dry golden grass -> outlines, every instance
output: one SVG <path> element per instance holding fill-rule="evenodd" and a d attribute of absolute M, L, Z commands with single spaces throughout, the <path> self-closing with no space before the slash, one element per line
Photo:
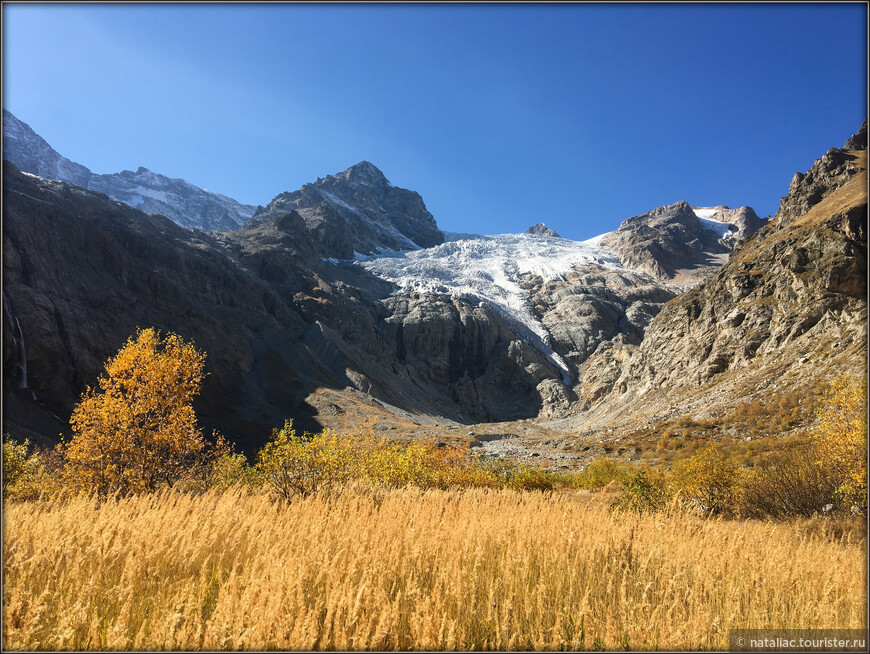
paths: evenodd
<path fill-rule="evenodd" d="M 727 648 L 728 628 L 865 628 L 865 539 L 833 538 L 798 525 L 704 520 L 680 514 L 645 516 L 616 515 L 574 493 L 523 493 L 502 490 L 426 491 L 410 489 L 380 493 L 348 491 L 336 498 L 311 497 L 288 504 L 275 504 L 260 494 L 191 495 L 167 492 L 97 505 L 93 500 L 12 503 L 6 506 L 4 542 L 4 649 L 575 649 Z"/>

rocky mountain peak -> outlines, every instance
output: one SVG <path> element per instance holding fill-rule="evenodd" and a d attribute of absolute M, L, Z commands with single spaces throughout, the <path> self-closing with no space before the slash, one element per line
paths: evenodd
<path fill-rule="evenodd" d="M 851 136 L 844 145 L 844 149 L 849 150 L 867 150 L 867 118 L 865 118 L 857 133 Z"/>
<path fill-rule="evenodd" d="M 259 224 L 293 210 L 299 212 L 312 236 L 321 256 L 326 258 L 351 259 L 355 253 L 374 254 L 386 249 L 399 251 L 439 245 L 444 242 L 444 236 L 426 207 L 420 195 L 415 192 L 392 186 L 380 170 L 369 162 L 363 161 L 339 173 L 303 185 L 299 190 L 280 194 L 266 207 L 259 209 L 251 219 L 251 224 Z"/>
<path fill-rule="evenodd" d="M 796 221 L 834 192 L 864 170 L 855 151 L 866 151 L 867 137 L 867 122 L 865 118 L 860 130 L 846 141 L 846 148 L 831 148 L 821 158 L 816 160 L 810 170 L 805 173 L 796 172 L 792 180 L 787 195 L 781 198 L 780 206 L 773 220 L 776 227 L 782 227 Z"/>
<path fill-rule="evenodd" d="M 334 176 L 337 179 L 355 185 L 370 185 L 378 187 L 391 187 L 390 183 L 381 171 L 373 164 L 367 161 L 363 161 Z"/>
<path fill-rule="evenodd" d="M 626 219 L 617 230 L 602 237 L 601 245 L 614 251 L 625 265 L 658 278 L 690 286 L 698 283 L 712 274 L 726 262 L 731 251 L 764 224 L 751 208 L 730 209 L 722 205 L 711 207 L 694 207 L 684 200 Z"/>
<path fill-rule="evenodd" d="M 62 156 L 58 153 L 28 125 L 3 108 L 3 157 L 15 165 L 19 170 L 48 179 L 67 181 L 86 188 L 93 174 L 89 169 Z"/>
<path fill-rule="evenodd" d="M 550 237 L 555 238 L 562 238 L 559 234 L 550 228 L 546 226 L 542 221 L 532 226 L 526 230 L 526 234 Z"/>

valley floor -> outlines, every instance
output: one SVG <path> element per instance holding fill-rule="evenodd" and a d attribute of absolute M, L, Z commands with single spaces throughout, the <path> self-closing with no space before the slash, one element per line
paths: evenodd
<path fill-rule="evenodd" d="M 279 504 L 258 492 L 190 495 L 167 491 L 100 504 L 82 496 L 66 501 L 7 503 L 4 519 L 4 649 L 286 649 L 502 649 L 727 649 L 729 628 L 866 628 L 866 543 L 863 526 L 815 519 L 782 523 L 703 519 L 676 512 L 647 515 L 611 513 L 603 493 L 548 493 L 477 489 L 460 491 L 359 489 L 333 497 L 313 496 Z"/>

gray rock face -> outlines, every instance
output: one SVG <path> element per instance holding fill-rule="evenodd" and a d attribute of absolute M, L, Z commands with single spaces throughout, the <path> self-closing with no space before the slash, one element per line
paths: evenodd
<path fill-rule="evenodd" d="M 173 179 L 141 167 L 136 172 L 130 171 L 99 175 L 59 154 L 28 126 L 4 109 L 3 120 L 3 134 L 4 156 L 20 170 L 49 179 L 64 181 L 104 193 L 113 199 L 148 213 L 160 213 L 181 226 L 206 231 L 237 229 L 254 214 L 256 207 L 239 203 L 231 198 L 195 186 L 182 179 Z"/>
<path fill-rule="evenodd" d="M 639 346 L 615 344 L 599 349 L 583 368 L 582 404 L 600 417 L 620 406 L 622 411 L 667 407 L 678 397 L 693 393 L 707 409 L 745 394 L 755 384 L 779 384 L 789 370 L 794 383 L 803 384 L 849 371 L 861 374 L 866 364 L 867 224 L 866 153 L 831 149 L 805 175 L 797 175 L 775 218 L 735 251 L 726 265 L 707 281 L 666 304 L 649 325 Z M 720 384 L 728 386 L 727 393 L 716 395 Z M 742 375 L 747 379 L 742 388 L 735 387 Z"/>
<path fill-rule="evenodd" d="M 641 342 L 646 327 L 665 303 L 676 296 L 676 291 L 643 274 L 591 265 L 574 267 L 562 279 L 545 281 L 538 277 L 528 274 L 523 285 L 528 291 L 535 310 L 550 334 L 552 348 L 570 365 L 573 379 L 579 378 L 581 365 L 604 343 L 614 340 L 637 345 Z"/>
<path fill-rule="evenodd" d="M 543 223 L 538 223 L 527 229 L 525 233 L 528 234 L 548 237 L 557 238 L 562 238 L 559 234 L 547 226 Z"/>
<path fill-rule="evenodd" d="M 781 227 L 798 219 L 861 171 L 860 163 L 853 154 L 838 148 L 831 148 L 822 158 L 816 161 L 809 171 L 805 173 L 796 172 L 790 185 L 788 194 L 781 199 L 779 209 L 774 219 L 777 225 Z M 848 140 L 854 144 L 861 140 L 857 134 Z M 863 149 L 866 152 L 866 143 Z"/>
<path fill-rule="evenodd" d="M 384 249 L 403 250 L 430 247 L 444 242 L 444 236 L 418 193 L 393 186 L 373 164 L 364 161 L 336 175 L 330 175 L 296 191 L 280 194 L 268 206 L 257 211 L 251 219 L 252 225 L 264 222 L 295 209 L 302 216 L 317 245 L 321 256 L 340 259 L 352 259 L 355 252 L 372 255 Z"/>
<path fill-rule="evenodd" d="M 857 133 L 851 136 L 844 145 L 845 150 L 867 150 L 867 118 L 865 118 Z"/>
<path fill-rule="evenodd" d="M 626 219 L 617 230 L 606 235 L 600 244 L 614 251 L 627 266 L 649 274 L 659 279 L 685 283 L 693 285 L 708 277 L 725 262 L 734 245 L 755 232 L 763 223 L 750 207 L 733 210 L 718 206 L 712 220 L 729 223 L 730 234 L 725 237 L 704 225 L 688 202 L 682 201 L 675 204 L 661 207 L 647 213 Z"/>

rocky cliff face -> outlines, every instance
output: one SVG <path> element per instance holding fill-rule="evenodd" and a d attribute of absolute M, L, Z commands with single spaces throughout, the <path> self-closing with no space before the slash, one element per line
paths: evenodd
<path fill-rule="evenodd" d="M 231 198 L 195 186 L 182 179 L 172 178 L 153 172 L 141 166 L 135 172 L 127 170 L 115 174 L 92 175 L 86 188 L 104 193 L 110 197 L 147 213 L 157 213 L 165 216 L 180 226 L 204 231 L 233 230 L 241 226 L 254 214 L 256 207 L 241 204 Z"/>
<path fill-rule="evenodd" d="M 251 224 L 255 225 L 295 210 L 303 217 L 322 257 L 352 260 L 354 253 L 373 254 L 385 249 L 402 250 L 430 247 L 444 242 L 444 237 L 418 193 L 393 186 L 373 164 L 364 161 L 338 174 L 325 177 L 296 191 L 280 194 L 268 206 L 257 211 L 251 219 Z"/>
<path fill-rule="evenodd" d="M 866 330 L 867 201 L 866 150 L 848 150 L 832 148 L 805 174 L 796 174 L 776 216 L 733 253 L 727 264 L 703 284 L 668 302 L 651 322 L 639 346 L 616 345 L 600 350 L 586 362 L 580 396 L 584 407 L 593 408 L 585 420 L 601 419 L 616 406 L 637 411 L 672 405 L 680 398 L 694 395 L 696 403 L 711 408 L 736 398 L 755 382 L 760 389 L 785 383 L 809 384 L 811 380 L 851 371 L 861 374 L 865 366 Z M 848 143 L 862 143 L 860 134 Z M 741 380 L 743 391 L 735 390 Z"/>
<path fill-rule="evenodd" d="M 206 231 L 237 229 L 254 214 L 256 207 L 239 203 L 231 198 L 197 187 L 181 179 L 173 179 L 141 167 L 135 172 L 126 170 L 119 173 L 99 175 L 59 154 L 27 125 L 4 109 L 3 118 L 3 137 L 4 157 L 20 170 L 49 179 L 68 182 L 104 193 L 113 199 L 149 213 L 160 213 L 181 226 Z"/>
<path fill-rule="evenodd" d="M 675 204 L 661 207 L 647 213 L 626 219 L 617 230 L 605 235 L 601 240 L 601 245 L 614 251 L 627 266 L 661 279 L 689 286 L 699 283 L 724 264 L 734 247 L 760 228 L 763 223 L 749 206 L 734 210 L 720 207 L 698 209 L 682 201 Z"/>

